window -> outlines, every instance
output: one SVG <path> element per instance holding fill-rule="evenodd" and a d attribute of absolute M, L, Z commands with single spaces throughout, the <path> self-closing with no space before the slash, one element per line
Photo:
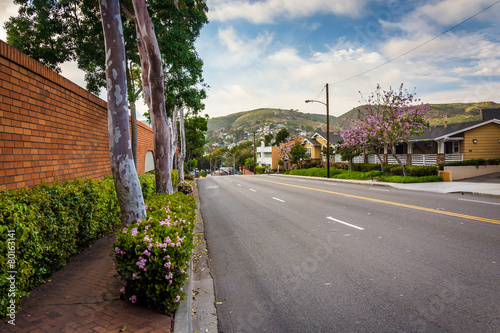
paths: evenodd
<path fill-rule="evenodd" d="M 458 141 L 453 141 L 449 142 L 446 142 L 445 145 L 445 152 L 446 154 L 450 154 L 459 153 L 460 151 L 460 142 Z"/>

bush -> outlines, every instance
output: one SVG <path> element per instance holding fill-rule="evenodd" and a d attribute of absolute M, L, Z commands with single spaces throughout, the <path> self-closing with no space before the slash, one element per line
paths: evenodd
<path fill-rule="evenodd" d="M 435 176 L 438 174 L 438 167 L 436 166 L 405 166 L 406 174 L 408 176 L 416 177 Z M 403 174 L 401 167 L 397 166 L 393 166 L 390 170 L 391 175 L 402 176 Z"/>
<path fill-rule="evenodd" d="M 185 294 L 181 287 L 188 276 L 186 271 L 193 247 L 193 233 L 196 204 L 194 197 L 185 195 L 179 192 L 172 195 L 156 195 L 150 198 L 147 203 L 147 220 L 135 222 L 117 233 L 117 240 L 114 244 L 114 259 L 118 272 L 127 285 L 121 290 L 123 298 L 165 314 L 170 314 L 178 308 L 179 300 L 184 298 Z"/>
<path fill-rule="evenodd" d="M 112 179 L 108 178 L 100 181 L 76 179 L 50 185 L 42 184 L 36 188 L 0 192 L 0 267 L 7 267 L 8 250 L 7 240 L 11 234 L 15 245 L 15 261 L 16 281 L 16 294 L 13 299 L 18 306 L 20 297 L 26 297 L 33 288 L 42 283 L 46 277 L 65 265 L 66 261 L 94 240 L 102 236 L 120 222 L 120 211 Z M 7 270 L 3 270 L 0 274 L 0 314 L 3 318 L 7 313 L 7 306 L 10 299 L 8 292 L 9 287 Z M 9 230 L 15 231 L 9 234 Z"/>
<path fill-rule="evenodd" d="M 193 181 L 195 178 L 193 174 L 185 174 L 184 179 L 187 180 Z"/>
<path fill-rule="evenodd" d="M 302 166 L 303 169 L 316 168 L 320 167 L 321 162 L 306 162 L 308 163 L 304 163 Z"/>
<path fill-rule="evenodd" d="M 325 177 L 325 179 L 327 175 L 327 171 L 326 167 L 322 168 L 318 168 L 302 169 L 293 170 L 285 172 L 285 174 L 296 175 L 308 176 L 315 177 Z M 342 172 L 342 171 L 331 167 L 330 170 L 330 177 L 332 177 Z"/>
<path fill-rule="evenodd" d="M 388 182 L 399 183 L 415 183 L 436 182 L 442 182 L 443 180 L 441 176 L 431 176 L 417 177 L 407 176 L 405 177 L 401 176 L 383 176 L 378 178 L 378 181 Z"/>
<path fill-rule="evenodd" d="M 153 173 L 145 173 L 147 174 L 142 174 L 138 175 L 143 194 L 144 200 L 146 200 L 151 196 L 155 194 L 156 194 L 156 189 L 155 174 Z"/>
<path fill-rule="evenodd" d="M 172 186 L 174 189 L 176 188 L 179 181 L 179 179 L 178 170 L 175 170 L 175 169 L 171 171 Z"/>
<path fill-rule="evenodd" d="M 177 186 L 177 191 L 187 195 L 194 195 L 194 188 L 191 181 L 185 181 L 184 182 L 180 182 Z"/>
<path fill-rule="evenodd" d="M 205 171 L 203 171 L 196 174 L 196 176 L 197 178 L 202 177 L 207 177 L 207 174 L 209 174 Z"/>
<path fill-rule="evenodd" d="M 362 170 L 368 171 L 375 170 L 379 170 L 381 169 L 381 165 L 380 164 L 370 163 L 353 163 L 352 166 L 352 171 L 364 171 Z M 384 169 L 387 168 L 388 165 L 384 165 Z"/>
<path fill-rule="evenodd" d="M 346 179 L 363 180 L 370 179 L 374 177 L 379 177 L 377 176 L 381 175 L 381 171 L 362 172 L 356 171 L 358 172 L 344 172 L 333 177 L 333 178 L 340 179 Z"/>
<path fill-rule="evenodd" d="M 487 160 L 483 159 L 474 159 L 462 161 L 450 162 L 440 164 L 440 167 L 447 166 L 473 166 L 494 165 L 499 165 L 500 163 L 500 158 L 496 159 L 491 159 Z"/>
<path fill-rule="evenodd" d="M 266 170 L 266 168 L 261 166 L 256 166 L 255 169 L 255 174 L 264 174 Z"/>

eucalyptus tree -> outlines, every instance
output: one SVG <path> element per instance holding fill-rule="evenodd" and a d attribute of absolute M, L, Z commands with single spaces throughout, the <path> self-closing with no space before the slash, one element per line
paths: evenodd
<path fill-rule="evenodd" d="M 106 70 L 108 118 L 108 131 L 111 165 L 116 191 L 121 210 L 122 222 L 126 224 L 138 220 L 142 220 L 146 218 L 145 204 L 130 145 L 127 93 L 127 84 L 125 66 L 126 61 L 125 52 L 125 44 L 120 13 L 119 0 L 100 0 L 100 9 L 105 40 L 106 62 Z"/>
<path fill-rule="evenodd" d="M 172 167 L 173 153 L 177 148 L 171 144 L 177 142 L 175 126 L 177 124 L 176 109 L 183 111 L 182 105 L 186 105 L 195 114 L 204 107 L 202 101 L 206 96 L 202 75 L 202 63 L 195 51 L 194 42 L 199 35 L 201 28 L 207 21 L 206 14 L 207 8 L 204 0 L 174 0 L 168 1 L 154 0 L 142 1 L 124 0 L 120 3 L 122 12 L 127 18 L 122 20 L 122 29 L 127 59 L 126 64 L 126 72 L 128 80 L 128 95 L 133 126 L 136 125 L 135 114 L 135 104 L 141 91 L 150 111 L 155 115 L 151 118 L 155 139 L 155 173 L 157 177 L 157 192 L 172 192 L 170 172 Z M 55 70 L 60 72 L 60 64 L 66 61 L 75 60 L 84 72 L 88 90 L 97 94 L 100 88 L 105 86 L 105 53 L 99 8 L 97 0 L 14 0 L 20 7 L 18 16 L 9 19 L 5 26 L 8 32 L 8 42 L 12 45 Z M 154 24 L 149 15 L 148 11 L 153 11 Z M 132 136 L 136 141 L 133 128 Z M 158 110 L 166 114 L 159 115 Z"/>

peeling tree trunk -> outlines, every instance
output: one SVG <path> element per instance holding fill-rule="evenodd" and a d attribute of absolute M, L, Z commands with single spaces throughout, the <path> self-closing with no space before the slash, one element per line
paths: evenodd
<path fill-rule="evenodd" d="M 130 102 L 129 105 L 130 110 L 131 136 L 132 150 L 134 161 L 135 166 L 137 171 L 137 124 L 136 107 L 135 102 Z M 131 87 L 132 83 L 132 78 L 128 61 L 126 61 L 126 65 L 127 65 L 126 69 L 127 81 Z"/>
<path fill-rule="evenodd" d="M 402 163 L 398 157 L 396 153 L 396 148 L 394 144 L 392 144 L 391 147 L 391 153 L 394 158 L 395 158 L 401 169 L 404 177 L 406 177 L 406 172 L 405 167 Z"/>
<path fill-rule="evenodd" d="M 169 162 L 171 153 L 170 140 L 170 135 L 168 125 L 168 119 L 165 107 L 164 81 L 161 57 L 153 25 L 147 10 L 146 5 L 144 0 L 132 0 L 136 16 L 136 25 L 138 41 L 139 53 L 141 57 L 141 66 L 143 73 L 143 78 L 144 96 L 149 108 L 154 136 L 155 156 L 155 168 L 156 190 L 159 193 L 173 193 L 171 174 L 171 169 Z"/>
<path fill-rule="evenodd" d="M 106 51 L 107 104 L 108 108 L 108 130 L 111 166 L 117 195 L 121 210 L 122 223 L 127 224 L 140 219 L 145 219 L 146 215 L 144 201 L 132 154 L 130 136 L 125 63 L 125 49 L 119 3 L 119 0 L 100 0 L 100 6 Z"/>
<path fill-rule="evenodd" d="M 171 152 L 170 159 L 169 161 L 171 170 L 175 169 L 174 168 L 174 162 L 177 150 L 178 143 L 177 126 L 178 109 L 179 108 L 175 107 L 174 108 L 171 121 L 169 118 L 169 125 L 171 137 Z"/>
<path fill-rule="evenodd" d="M 130 111 L 131 127 L 132 149 L 133 157 L 136 169 L 137 171 L 137 147 L 138 143 L 137 138 L 137 124 L 136 107 L 135 102 L 130 102 Z"/>
<path fill-rule="evenodd" d="M 184 164 L 186 152 L 185 134 L 184 123 L 184 108 L 183 105 L 180 109 L 179 116 L 179 134 L 180 152 L 178 158 L 178 164 L 179 180 L 180 182 L 184 181 Z"/>

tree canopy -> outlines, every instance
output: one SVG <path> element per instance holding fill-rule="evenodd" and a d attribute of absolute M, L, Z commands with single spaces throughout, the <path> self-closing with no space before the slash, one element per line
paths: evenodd
<path fill-rule="evenodd" d="M 391 88 L 385 92 L 378 84 L 374 93 L 370 95 L 363 111 L 359 110 L 357 120 L 351 123 L 349 128 L 341 131 L 341 135 L 344 140 L 344 146 L 357 147 L 378 151 L 378 148 L 387 146 L 405 174 L 405 170 L 399 158 L 396 153 L 396 145 L 407 142 L 411 136 L 423 134 L 423 128 L 426 120 L 425 115 L 428 109 L 428 105 L 415 98 L 415 92 L 411 93 L 404 89 L 402 84 L 397 92 Z"/>

